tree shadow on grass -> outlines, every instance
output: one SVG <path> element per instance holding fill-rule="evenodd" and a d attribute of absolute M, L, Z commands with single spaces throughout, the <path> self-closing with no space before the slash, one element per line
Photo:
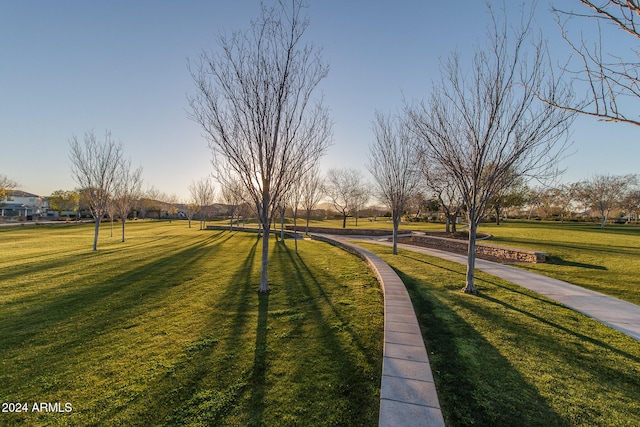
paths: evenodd
<path fill-rule="evenodd" d="M 428 289 L 429 286 L 397 269 L 396 270 L 409 292 L 422 330 L 446 423 L 449 426 L 494 426 L 521 425 L 558 426 L 567 425 L 560 415 L 555 412 L 548 403 L 492 344 L 487 341 L 473 326 L 463 319 L 444 302 Z"/>
<path fill-rule="evenodd" d="M 252 273 L 258 240 L 252 247 L 216 300 L 219 308 L 228 316 L 225 335 L 211 341 L 210 345 L 204 346 L 171 368 L 170 372 L 150 389 L 156 391 L 145 399 L 150 410 L 140 419 L 153 419 L 155 424 L 178 425 L 196 423 L 207 425 L 223 425 L 241 420 L 253 426 L 266 425 L 265 414 L 268 394 L 273 387 L 284 387 L 273 383 L 273 373 L 270 374 L 271 358 L 285 355 L 293 360 L 285 362 L 293 369 L 285 375 L 289 382 L 285 386 L 292 398 L 312 395 L 323 396 L 322 392 L 309 387 L 315 380 L 306 369 L 320 362 L 339 372 L 320 372 L 320 376 L 330 375 L 340 379 L 335 388 L 345 402 L 337 413 L 323 413 L 316 408 L 309 413 L 323 419 L 299 418 L 298 410 L 309 411 L 310 406 L 324 405 L 323 399 L 308 402 L 299 400 L 293 407 L 272 408 L 269 413 L 284 413 L 291 417 L 281 421 L 282 425 L 294 422 L 319 425 L 325 420 L 337 420 L 344 425 L 369 425 L 362 413 L 371 412 L 370 405 L 363 405 L 357 397 L 364 379 L 360 378 L 359 367 L 337 334 L 342 333 L 331 328 L 335 321 L 324 314 L 324 300 L 331 301 L 328 295 L 318 298 L 318 293 L 324 293 L 322 286 L 307 267 L 282 244 L 276 244 L 271 249 L 273 264 L 278 266 L 285 272 L 283 276 L 271 273 L 272 280 L 276 280 L 271 294 L 259 294 Z M 309 345 L 322 347 L 322 352 L 311 352 L 318 357 L 332 359 L 328 365 L 326 360 L 310 360 L 304 356 L 308 351 L 301 350 L 293 354 L 280 349 L 279 345 L 288 346 L 287 341 L 270 342 L 271 330 L 269 319 L 275 315 L 275 329 L 279 321 L 292 321 L 269 312 L 271 299 L 282 291 L 298 295 L 307 295 L 313 297 L 289 302 L 282 311 L 297 319 L 298 310 L 305 310 L 300 322 L 312 322 L 316 331 L 312 336 L 304 337 L 320 340 Z M 236 366 L 244 362 L 237 359 L 249 350 L 253 352 L 253 361 L 243 369 Z M 170 406 L 178 409 L 162 418 L 157 413 Z M 206 377 L 216 376 L 215 384 L 205 381 Z M 255 334 L 254 343 L 243 338 Z M 257 320 L 255 330 L 250 326 L 253 319 Z M 215 330 L 216 324 L 212 318 L 211 329 Z"/>
<path fill-rule="evenodd" d="M 41 260 L 36 257 L 32 258 L 27 262 L 22 264 L 18 267 L 12 267 L 3 269 L 0 272 L 0 281 L 3 282 L 3 288 L 5 293 L 12 292 L 11 282 L 26 275 L 37 275 L 37 274 L 58 268 L 62 268 L 68 265 L 82 262 L 92 258 L 92 254 L 87 252 L 81 253 L 76 252 L 71 256 L 65 257 L 65 256 L 45 261 Z"/>
<path fill-rule="evenodd" d="M 265 399 L 267 388 L 266 382 L 267 362 L 267 334 L 268 330 L 267 326 L 269 302 L 269 293 L 258 293 L 258 318 L 256 330 L 256 336 L 254 358 L 250 383 L 251 390 L 249 400 L 250 414 L 250 418 L 252 425 L 262 425 L 265 406 Z"/>
<path fill-rule="evenodd" d="M 461 278 L 461 284 L 465 279 L 465 272 L 446 267 L 443 264 L 449 261 L 444 261 L 440 263 L 427 261 L 418 257 L 412 256 L 410 251 L 401 251 L 398 256 L 447 271 Z M 518 287 L 510 287 L 508 288 L 501 284 L 490 280 L 485 279 L 484 281 L 492 284 L 496 286 L 527 297 L 539 300 L 547 304 L 551 304 L 560 307 L 566 307 L 561 304 L 538 295 L 530 291 L 526 291 L 522 288 Z M 454 290 L 462 287 L 462 284 L 451 286 L 452 285 L 445 286 L 447 289 Z"/>
<path fill-rule="evenodd" d="M 589 269 L 602 270 L 608 270 L 607 267 L 598 265 L 577 262 L 565 260 L 559 256 L 548 256 L 545 263 L 548 264 L 561 266 L 572 267 L 576 267 Z"/>
<path fill-rule="evenodd" d="M 349 322 L 333 302 L 302 257 L 294 253 L 286 246 L 282 249 L 289 261 L 294 267 L 296 271 L 296 277 L 302 278 L 304 273 L 310 277 L 315 289 L 322 298 L 324 302 L 331 310 L 334 316 L 339 319 L 342 325 L 345 325 L 345 329 L 349 334 L 351 339 L 356 345 L 361 353 L 366 356 L 369 363 L 376 363 L 377 359 L 366 350 L 359 335 L 355 333 L 353 329 L 349 327 Z M 380 303 L 381 311 L 383 306 L 382 293 L 380 293 Z"/>
<path fill-rule="evenodd" d="M 624 357 L 637 363 L 640 363 L 640 358 L 621 349 L 614 347 L 603 341 L 581 333 L 559 324 L 548 320 L 532 312 L 521 309 L 501 300 L 492 297 L 485 294 L 480 294 L 479 297 L 486 300 L 503 307 L 510 311 L 517 312 L 530 318 L 532 322 L 546 325 L 554 329 L 571 335 L 581 341 L 588 342 L 604 350 L 612 352 Z M 566 311 L 580 315 L 582 315 L 569 308 L 560 305 L 550 301 L 543 301 L 544 304 L 554 305 L 562 307 Z"/>
<path fill-rule="evenodd" d="M 121 265 L 113 265 L 112 270 L 116 273 L 102 271 L 85 274 L 78 286 L 68 287 L 68 292 L 51 296 L 41 294 L 37 305 L 29 305 L 23 310 L 15 313 L 17 317 L 29 319 L 40 313 L 47 313 L 48 326 L 54 326 L 55 322 L 62 321 L 81 312 L 89 312 L 102 307 L 105 299 L 115 299 L 116 309 L 121 302 L 124 308 L 134 307 L 140 304 L 140 300 L 129 301 L 125 298 L 119 298 L 121 292 L 131 291 L 143 298 L 165 290 L 180 283 L 183 271 L 188 271 L 189 266 L 199 261 L 202 254 L 216 250 L 224 241 L 216 242 L 218 236 L 211 236 L 180 248 L 164 251 L 159 255 L 152 253 L 144 255 L 136 260 L 137 267 L 130 269 Z M 71 269 L 77 269 L 83 260 L 92 259 L 102 254 L 92 253 L 78 260 L 74 259 L 67 262 Z M 23 300 L 18 299 L 12 302 L 17 306 L 23 306 Z M 32 274 L 30 270 L 23 274 Z M 157 277 L 156 281 L 148 280 Z"/>
<path fill-rule="evenodd" d="M 187 357 L 176 362 L 157 383 L 149 388 L 154 392 L 146 397 L 144 407 L 148 409 L 139 419 L 153 419 L 157 425 L 182 425 L 187 424 L 210 425 L 224 425 L 225 417 L 235 409 L 247 390 L 264 389 L 264 374 L 266 362 L 264 352 L 258 352 L 258 348 L 266 349 L 266 312 L 268 308 L 268 301 L 259 300 L 258 330 L 253 367 L 237 368 L 238 364 L 244 363 L 242 357 L 250 343 L 242 338 L 251 332 L 249 321 L 255 314 L 255 301 L 257 285 L 252 281 L 252 273 L 258 242 L 254 241 L 243 260 L 234 264 L 236 271 L 227 283 L 220 283 L 220 288 L 212 286 L 212 291 L 221 293 L 215 297 L 217 308 L 215 317 L 210 318 L 206 334 L 187 349 Z M 215 267 L 229 269 L 230 265 Z M 230 236 L 235 236 L 233 232 L 225 232 Z M 215 383 L 211 383 L 211 377 L 215 377 Z M 220 320 L 229 324 L 221 325 Z"/>
<path fill-rule="evenodd" d="M 3 339 L 0 350 L 3 354 L 11 354 L 22 348 L 29 349 L 20 358 L 20 378 L 30 378 L 32 384 L 42 381 L 57 370 L 65 371 L 78 363 L 88 363 L 96 357 L 94 343 L 104 335 L 134 326 L 130 322 L 140 318 L 150 309 L 157 307 L 172 288 L 182 284 L 182 273 L 205 256 L 213 256 L 224 241 L 213 243 L 217 236 L 210 236 L 184 248 L 166 253 L 150 262 L 108 278 L 93 278 L 91 283 L 85 283 L 65 293 L 48 298 L 44 295 L 41 304 L 19 305 L 10 318 L 2 316 L 1 322 Z M 122 411 L 123 407 L 115 403 L 92 415 L 97 419 L 106 420 Z M 38 398 L 51 391 L 44 384 Z M 38 351 L 39 346 L 44 346 L 46 352 Z M 86 354 L 92 354 L 87 360 Z M 91 408 L 83 408 L 90 412 Z"/>
<path fill-rule="evenodd" d="M 628 420 L 634 419 L 632 413 L 638 414 L 638 406 L 624 403 L 631 401 L 637 402 L 640 380 L 634 370 L 628 370 L 629 362 L 640 363 L 640 357 L 613 346 L 599 338 L 595 328 L 584 328 L 588 333 L 581 333 L 569 327 L 549 320 L 533 311 L 539 308 L 541 313 L 547 312 L 543 304 L 528 311 L 512 305 L 502 300 L 485 295 L 478 296 L 492 304 L 475 304 L 467 299 L 461 304 L 486 321 L 499 317 L 498 323 L 507 336 L 513 337 L 517 351 L 526 352 L 526 356 L 536 365 L 538 360 L 546 359 L 555 361 L 553 365 L 547 366 L 541 363 L 541 370 L 549 379 L 544 381 L 545 385 L 553 394 L 560 395 L 558 404 L 565 407 L 564 420 L 572 424 L 589 425 L 602 425 L 604 419 L 617 418 L 617 414 L 626 414 Z M 606 410 L 611 411 L 608 415 L 603 415 L 597 404 L 593 405 L 590 398 L 581 397 L 579 392 L 575 398 L 568 390 L 577 385 L 590 390 L 589 394 L 598 395 L 607 403 Z M 611 421 L 611 425 L 622 425 L 622 422 Z M 599 335 L 605 339 L 609 337 L 605 334 Z M 572 378 L 580 378 L 579 384 Z M 494 307 L 503 307 L 495 311 Z"/>
<path fill-rule="evenodd" d="M 298 254 L 294 254 L 286 245 L 280 243 L 272 253 L 280 265 L 290 267 L 290 271 L 283 272 L 287 277 L 286 290 L 293 300 L 299 300 L 300 295 L 304 296 L 304 303 L 291 302 L 291 306 L 297 306 L 304 309 L 304 322 L 313 326 L 313 333 L 304 337 L 315 341 L 309 345 L 317 346 L 317 350 L 313 352 L 319 360 L 299 359 L 296 364 L 296 373 L 292 376 L 296 387 L 305 388 L 304 394 L 309 401 L 298 403 L 316 409 L 310 414 L 325 417 L 320 419 L 304 418 L 310 424 L 331 425 L 336 424 L 353 426 L 362 425 L 369 425 L 377 420 L 379 403 L 366 401 L 366 396 L 377 395 L 372 392 L 372 387 L 378 390 L 381 367 L 381 360 L 364 347 L 359 336 L 353 331 L 349 321 L 335 304 L 317 276 Z M 335 378 L 331 385 L 332 389 L 310 391 L 306 383 L 315 381 L 309 374 Z M 317 405 L 323 405 L 322 398 L 326 393 L 339 396 L 340 404 L 334 399 L 331 413 L 322 414 Z M 307 367 L 314 364 L 324 366 L 327 371 L 319 373 Z M 340 280 L 336 277 L 324 277 L 320 279 L 327 282 Z M 372 365 L 375 369 L 374 380 L 367 370 Z M 366 364 L 357 361 L 358 357 L 365 357 Z"/>
<path fill-rule="evenodd" d="M 570 242 L 546 240 L 542 246 L 539 239 L 516 237 L 501 237 L 488 241 L 497 245 L 508 244 L 518 247 L 519 244 L 528 244 L 539 248 L 535 250 L 545 250 L 548 248 L 557 248 L 561 250 L 568 251 L 577 249 L 581 251 L 595 253 L 598 255 L 608 254 L 615 255 L 638 255 L 638 246 L 628 246 L 604 244 Z M 543 246 L 545 249 L 538 249 Z"/>

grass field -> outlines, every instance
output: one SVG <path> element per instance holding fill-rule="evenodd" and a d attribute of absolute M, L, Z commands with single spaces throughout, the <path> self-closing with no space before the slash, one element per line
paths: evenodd
<path fill-rule="evenodd" d="M 391 248 L 373 244 L 362 245 L 377 253 L 395 269 L 409 290 L 423 334 L 447 426 L 638 426 L 640 419 L 640 343 L 591 319 L 527 290 L 481 272 L 476 275 L 480 296 L 473 296 L 459 292 L 466 267 L 415 252 L 400 250 L 398 256 L 391 255 Z"/>
<path fill-rule="evenodd" d="M 533 249 L 549 253 L 549 260 L 543 264 L 520 265 L 519 267 L 543 274 L 619 298 L 640 305 L 640 226 L 608 225 L 603 231 L 597 224 L 545 222 L 506 222 L 501 225 L 483 224 L 480 230 L 494 235 L 488 242 L 499 245 Z"/>
<path fill-rule="evenodd" d="M 484 243 L 547 252 L 548 262 L 540 264 L 524 264 L 519 267 L 562 280 L 640 305 L 640 226 L 630 225 L 609 225 L 602 231 L 599 224 L 559 222 L 519 221 L 506 221 L 499 226 L 489 223 L 481 224 L 477 231 L 493 235 Z M 403 223 L 400 230 L 444 230 L 444 223 Z M 365 228 L 391 228 L 391 223 L 383 220 L 372 222 L 361 220 L 358 227 Z M 341 227 L 340 221 L 331 220 L 327 221 L 313 221 L 312 226 Z M 464 286 L 464 281 L 460 280 L 460 287 Z"/>
<path fill-rule="evenodd" d="M 291 241 L 284 245 L 272 239 L 270 271 L 271 294 L 258 295 L 260 249 L 255 235 L 190 229 L 182 221 L 170 223 L 129 223 L 126 244 L 108 236 L 107 226 L 101 234 L 98 252 L 91 252 L 92 225 L 17 227 L 0 227 L 0 402 L 28 404 L 29 413 L 0 413 L 0 425 L 132 425 L 253 425 L 375 425 L 377 421 L 382 349 L 382 296 L 376 280 L 361 260 L 320 242 L 300 242 L 300 256 L 293 253 Z M 32 413 L 34 402 L 56 403 L 72 405 L 71 413 Z"/>

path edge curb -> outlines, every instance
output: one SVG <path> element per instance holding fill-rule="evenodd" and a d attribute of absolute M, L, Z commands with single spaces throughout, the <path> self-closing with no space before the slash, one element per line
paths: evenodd
<path fill-rule="evenodd" d="M 445 425 L 423 337 L 406 287 L 395 271 L 379 257 L 371 252 L 355 244 L 346 241 L 344 236 L 330 236 L 310 233 L 311 238 L 331 244 L 359 257 L 366 262 L 371 270 L 377 277 L 383 291 L 384 305 L 384 339 L 382 377 L 381 375 L 379 427 L 404 426 L 425 426 L 444 427 Z"/>

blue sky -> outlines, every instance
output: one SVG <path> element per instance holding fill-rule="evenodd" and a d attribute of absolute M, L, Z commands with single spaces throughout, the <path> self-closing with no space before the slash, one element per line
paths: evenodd
<path fill-rule="evenodd" d="M 92 129 L 100 136 L 107 128 L 124 146 L 126 155 L 144 168 L 145 185 L 186 198 L 188 184 L 211 173 L 210 152 L 197 125 L 187 118 L 187 93 L 193 93 L 193 84 L 187 69 L 187 58 L 195 59 L 202 49 L 216 49 L 215 35 L 248 26 L 250 20 L 259 14 L 259 0 L 95 2 L 77 1 L 29 1 L 7 0 L 0 3 L 0 172 L 18 181 L 23 190 L 47 196 L 56 189 L 73 189 L 76 185 L 71 176 L 68 155 L 70 138 Z M 320 47 L 332 70 L 320 87 L 334 120 L 334 143 L 322 163 L 324 169 L 344 166 L 365 170 L 368 145 L 373 137 L 371 127 L 374 111 L 394 112 L 402 109 L 403 99 L 427 99 L 433 81 L 439 78 L 438 63 L 456 48 L 464 59 L 470 59 L 473 43 L 484 40 L 489 17 L 484 1 L 464 0 L 458 2 L 357 0 L 310 0 L 308 40 Z M 604 123 L 590 118 L 578 118 L 571 134 L 575 153 L 562 162 L 567 171 L 563 179 L 571 182 L 596 173 L 639 173 L 640 144 L 636 143 L 640 129 L 629 125 Z M 540 1 L 535 14 L 538 22 L 558 59 L 568 54 L 545 1 Z M 579 9 L 575 0 L 558 0 L 556 5 Z M 510 5 L 509 13 L 519 17 L 519 9 Z M 619 46 L 631 41 L 620 37 Z M 504 2 L 490 1 L 499 7 Z"/>

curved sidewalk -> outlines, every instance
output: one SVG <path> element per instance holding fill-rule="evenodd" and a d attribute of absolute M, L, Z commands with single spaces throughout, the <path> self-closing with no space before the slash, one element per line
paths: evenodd
<path fill-rule="evenodd" d="M 615 329 L 635 339 L 640 341 L 640 306 L 556 279 L 506 265 L 480 259 L 476 259 L 476 269 L 496 276 L 547 297 Z M 435 249 L 406 244 L 398 244 L 399 248 L 427 254 L 466 265 L 466 256 Z M 391 242 L 382 241 L 378 238 L 374 239 L 365 239 L 352 236 L 349 240 L 361 240 L 391 246 Z"/>
<path fill-rule="evenodd" d="M 384 339 L 383 362 L 380 396 L 379 426 L 392 427 L 423 427 L 427 426 L 440 427 L 445 426 L 428 357 L 419 325 L 409 296 L 404 284 L 392 268 L 376 255 L 371 252 L 348 241 L 350 236 L 327 235 L 312 233 L 312 238 L 329 242 L 361 257 L 369 264 L 378 277 L 384 294 Z"/>

